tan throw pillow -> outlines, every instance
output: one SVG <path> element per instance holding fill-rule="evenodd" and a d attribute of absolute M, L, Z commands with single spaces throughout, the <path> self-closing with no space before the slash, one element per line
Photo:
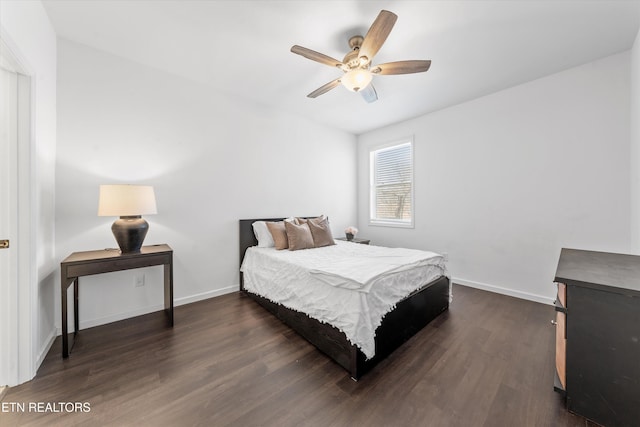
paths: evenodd
<path fill-rule="evenodd" d="M 315 247 L 321 247 L 325 246 L 336 245 L 332 235 L 328 220 L 325 218 L 318 222 L 312 220 L 308 222 L 308 225 L 312 235 Z"/>
<path fill-rule="evenodd" d="M 267 227 L 273 238 L 276 250 L 280 250 L 289 248 L 287 235 L 284 220 L 279 222 L 266 222 Z"/>
<path fill-rule="evenodd" d="M 293 223 L 289 222 L 285 222 L 285 228 L 288 240 L 288 244 L 289 250 L 293 251 L 302 249 L 313 248 L 314 246 L 314 241 L 308 224 L 297 225 Z"/>
<path fill-rule="evenodd" d="M 320 217 L 306 218 L 296 217 L 294 222 L 298 225 L 303 224 L 309 222 L 313 222 L 317 224 L 327 218 L 325 215 L 318 216 Z"/>

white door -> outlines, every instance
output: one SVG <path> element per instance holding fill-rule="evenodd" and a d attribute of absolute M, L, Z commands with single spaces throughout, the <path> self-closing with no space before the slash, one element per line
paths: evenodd
<path fill-rule="evenodd" d="M 16 358 L 15 346 L 18 342 L 16 325 L 17 313 L 17 286 L 18 272 L 17 253 L 16 249 L 17 243 L 16 238 L 18 230 L 17 205 L 18 123 L 18 74 L 0 67 L 1 76 L 0 85 L 0 386 L 14 383 L 18 365 Z M 6 240 L 9 246 L 5 249 Z"/>
<path fill-rule="evenodd" d="M 13 386 L 29 380 L 34 376 L 36 371 L 34 338 L 37 313 L 34 308 L 35 302 L 35 257 L 33 240 L 34 220 L 32 213 L 33 182 L 32 157 L 33 150 L 31 102 L 32 86 L 30 73 L 24 66 L 18 49 L 9 47 L 4 39 L 0 38 L 0 242 L 9 240 L 9 248 L 0 249 L 0 387 L 4 385 Z"/>

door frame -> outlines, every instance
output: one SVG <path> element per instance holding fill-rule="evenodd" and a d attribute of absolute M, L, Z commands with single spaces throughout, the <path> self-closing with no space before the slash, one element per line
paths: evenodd
<path fill-rule="evenodd" d="M 8 294 L 11 298 L 0 302 L 0 311 L 10 314 L 9 321 L 4 326 L 0 325 L 0 350 L 4 352 L 3 356 L 9 363 L 0 367 L 0 386 L 6 385 L 13 386 L 32 379 L 37 369 L 36 351 L 37 347 L 37 264 L 37 258 L 35 241 L 37 226 L 33 208 L 36 204 L 34 187 L 35 181 L 35 137 L 33 106 L 34 106 L 35 82 L 34 74 L 4 29 L 0 28 L 0 66 L 18 74 L 17 85 L 18 97 L 17 116 L 18 125 L 17 144 L 17 163 L 13 172 L 17 185 L 13 188 L 16 193 L 10 197 L 17 202 L 18 225 L 11 233 L 15 238 L 10 247 L 17 269 L 16 280 L 9 284 Z"/>

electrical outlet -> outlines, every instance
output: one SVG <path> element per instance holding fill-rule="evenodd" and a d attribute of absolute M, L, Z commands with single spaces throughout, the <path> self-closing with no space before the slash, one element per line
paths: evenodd
<path fill-rule="evenodd" d="M 137 287 L 141 287 L 145 285 L 145 275 L 143 274 L 136 274 L 134 277 L 134 286 Z"/>

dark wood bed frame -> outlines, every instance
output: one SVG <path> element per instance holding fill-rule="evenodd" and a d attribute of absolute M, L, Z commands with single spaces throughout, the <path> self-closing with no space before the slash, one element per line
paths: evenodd
<path fill-rule="evenodd" d="M 397 304 L 396 308 L 384 317 L 381 324 L 376 331 L 375 344 L 375 356 L 368 360 L 356 346 L 350 343 L 344 333 L 332 326 L 312 318 L 303 313 L 288 308 L 245 290 L 242 273 L 240 273 L 240 290 L 257 302 L 348 371 L 353 379 L 357 380 L 443 312 L 449 308 L 449 278 L 442 276 L 432 281 Z M 240 250 L 240 266 L 247 248 L 258 244 L 251 224 L 256 221 L 280 221 L 284 218 L 270 218 L 268 219 L 252 219 L 240 220 L 239 234 Z"/>

